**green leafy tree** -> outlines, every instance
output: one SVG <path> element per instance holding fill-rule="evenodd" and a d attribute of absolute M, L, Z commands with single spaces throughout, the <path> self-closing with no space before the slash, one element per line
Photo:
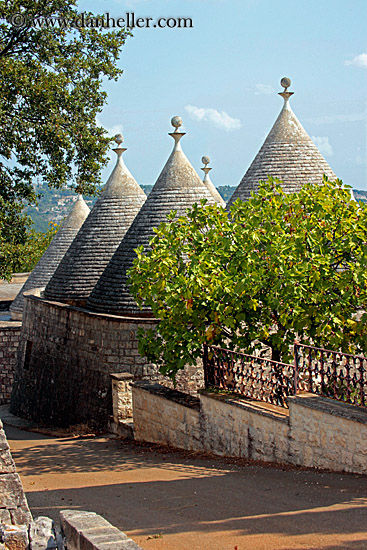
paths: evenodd
<path fill-rule="evenodd" d="M 349 190 L 343 187 L 341 181 L 330 182 L 325 178 L 322 186 L 305 185 L 299 193 L 285 194 L 278 181 L 271 178 L 267 184 L 262 183 L 258 193 L 246 202 L 236 201 L 229 216 L 223 208 L 198 204 L 177 220 L 173 212 L 168 223 L 161 224 L 151 242 L 151 251 L 137 250 L 137 257 L 130 272 L 131 289 L 139 304 L 149 306 L 160 321 L 157 331 L 140 331 L 140 352 L 159 364 L 163 372 L 172 376 L 186 364 L 193 364 L 201 353 L 204 342 L 252 352 L 263 344 L 271 348 L 273 360 L 290 361 L 290 349 L 296 337 L 303 342 L 351 352 L 367 350 L 367 313 L 357 316 L 358 310 L 367 309 L 367 208 L 352 200 Z"/>
<path fill-rule="evenodd" d="M 0 143 L 0 277 L 8 277 L 12 249 L 27 240 L 26 230 L 29 222 L 23 213 L 23 206 L 36 202 L 36 196 L 32 184 L 37 176 L 44 183 L 57 188 L 69 184 L 79 192 L 91 194 L 100 182 L 100 169 L 106 162 L 106 152 L 109 141 L 104 131 L 96 122 L 96 117 L 106 102 L 106 94 L 102 89 L 103 79 L 117 79 L 122 72 L 117 66 L 120 51 L 128 33 L 123 29 L 109 32 L 100 28 L 81 28 L 77 26 L 64 26 L 56 21 L 54 25 L 41 24 L 49 17 L 60 18 L 64 21 L 75 22 L 78 15 L 75 0 L 11 0 L 0 0 L 0 124 L 1 128 Z M 20 14 L 24 24 L 18 27 L 20 19 L 14 19 L 14 14 Z"/>
<path fill-rule="evenodd" d="M 60 226 L 54 222 L 50 222 L 49 227 L 47 231 L 37 231 L 32 227 L 27 230 L 25 243 L 16 245 L 12 251 L 11 257 L 12 261 L 11 268 L 13 273 L 29 272 L 32 271 L 48 247 L 58 231 Z"/>

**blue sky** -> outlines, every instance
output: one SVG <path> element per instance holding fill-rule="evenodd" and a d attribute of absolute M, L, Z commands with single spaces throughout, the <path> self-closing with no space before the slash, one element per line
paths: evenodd
<path fill-rule="evenodd" d="M 192 17 L 193 29 L 134 29 L 134 37 L 128 38 L 118 65 L 125 71 L 119 82 L 105 82 L 109 102 L 99 117 L 103 126 L 111 132 L 122 130 L 125 137 L 125 162 L 140 184 L 154 184 L 174 144 L 167 134 L 171 130 L 170 119 L 175 115 L 182 116 L 187 134 L 182 141 L 183 150 L 199 173 L 203 154 L 211 156 L 212 180 L 215 185 L 238 185 L 279 113 L 283 101 L 276 93 L 282 90 L 278 81 L 285 75 L 292 79 L 291 91 L 296 92 L 291 100 L 293 110 L 339 178 L 358 189 L 367 189 L 367 0 L 317 0 L 299 1 L 246 0 L 79 0 L 79 9 L 123 18 L 126 12 L 134 12 L 136 17 Z M 105 181 L 113 165 L 112 160 L 102 175 Z"/>

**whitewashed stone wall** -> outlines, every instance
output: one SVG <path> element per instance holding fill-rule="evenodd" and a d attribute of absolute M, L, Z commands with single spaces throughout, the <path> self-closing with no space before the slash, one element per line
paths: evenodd
<path fill-rule="evenodd" d="M 133 386 L 133 402 L 134 436 L 137 441 L 147 441 L 188 450 L 201 450 L 199 418 L 199 399 L 165 387 L 158 384 L 140 382 Z"/>
<path fill-rule="evenodd" d="M 285 462 L 288 455 L 289 445 L 288 430 L 289 432 L 287 413 L 282 411 L 277 412 L 269 410 L 260 405 L 229 398 L 224 399 L 219 396 L 200 394 L 201 432 L 203 449 L 223 456 L 244 457 L 257 460 L 280 462 Z"/>
<path fill-rule="evenodd" d="M 293 463 L 311 467 L 360 473 L 367 473 L 367 412 L 361 408 L 334 401 L 309 394 L 289 398 L 290 451 Z"/>
<path fill-rule="evenodd" d="M 191 397 L 146 381 L 133 383 L 133 415 L 136 440 L 158 443 L 189 450 L 204 451 L 223 456 L 245 458 L 341 471 L 367 474 L 367 410 L 310 394 L 304 394 L 289 398 L 289 410 L 259 402 L 241 399 L 237 396 L 212 394 L 202 391 L 196 401 L 185 403 L 185 399 Z"/>

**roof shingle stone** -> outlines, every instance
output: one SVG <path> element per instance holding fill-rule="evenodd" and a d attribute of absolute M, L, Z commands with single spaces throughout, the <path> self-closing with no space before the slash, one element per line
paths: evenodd
<path fill-rule="evenodd" d="M 283 182 L 282 187 L 289 193 L 299 191 L 302 186 L 307 183 L 322 183 L 324 173 L 332 180 L 337 179 L 335 174 L 310 138 L 290 107 L 289 99 L 293 92 L 286 92 L 287 86 L 283 84 L 285 80 L 290 83 L 289 79 L 282 79 L 282 83 L 286 91 L 280 93 L 284 100 L 284 105 L 265 141 L 228 203 L 227 208 L 237 199 L 248 200 L 252 192 L 257 193 L 260 180 L 267 181 L 269 175 L 275 177 Z"/>
<path fill-rule="evenodd" d="M 87 302 L 87 307 L 95 311 L 120 315 L 125 314 L 136 314 L 140 312 L 135 300 L 129 292 L 127 270 L 131 267 L 136 256 L 135 249 L 140 245 L 149 250 L 149 241 L 154 234 L 153 229 L 162 222 L 167 220 L 167 216 L 172 210 L 176 210 L 178 216 L 185 214 L 185 210 L 205 197 L 210 205 L 215 202 L 211 194 L 198 175 L 181 149 L 180 140 L 184 134 L 176 131 L 182 123 L 178 116 L 171 120 L 176 129 L 171 135 L 175 141 L 174 148 L 145 203 L 132 224 L 92 292 Z"/>
<path fill-rule="evenodd" d="M 48 299 L 84 305 L 86 300 L 138 212 L 146 200 L 146 196 L 124 163 L 122 155 L 126 149 L 118 147 L 114 149 L 118 158 L 115 166 L 101 194 L 79 232 L 47 286 L 43 295 Z"/>
<path fill-rule="evenodd" d="M 12 318 L 21 320 L 24 306 L 24 292 L 36 288 L 45 287 L 53 275 L 90 212 L 90 210 L 81 195 L 79 195 L 70 212 L 48 247 L 35 267 L 13 302 L 10 307 Z"/>

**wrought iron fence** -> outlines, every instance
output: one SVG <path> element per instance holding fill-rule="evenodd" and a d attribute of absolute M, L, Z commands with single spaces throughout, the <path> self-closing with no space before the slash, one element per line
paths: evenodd
<path fill-rule="evenodd" d="M 287 403 L 286 398 L 290 395 L 295 395 L 294 365 L 290 365 L 251 355 L 240 353 L 214 346 L 204 345 L 204 363 L 205 383 L 206 387 L 213 387 L 229 391 L 247 397 L 286 407 Z"/>
<path fill-rule="evenodd" d="M 246 397 L 282 406 L 287 408 L 287 397 L 304 391 L 356 405 L 367 407 L 367 357 L 334 351 L 302 344 L 295 342 L 294 347 L 294 364 L 291 365 L 214 346 L 204 345 L 204 370 L 206 387 L 213 387 L 233 392 Z"/>
<path fill-rule="evenodd" d="M 295 384 L 299 391 L 307 391 L 318 395 L 361 406 L 367 407 L 367 358 L 363 356 L 349 354 L 301 344 L 295 342 L 294 346 Z"/>

